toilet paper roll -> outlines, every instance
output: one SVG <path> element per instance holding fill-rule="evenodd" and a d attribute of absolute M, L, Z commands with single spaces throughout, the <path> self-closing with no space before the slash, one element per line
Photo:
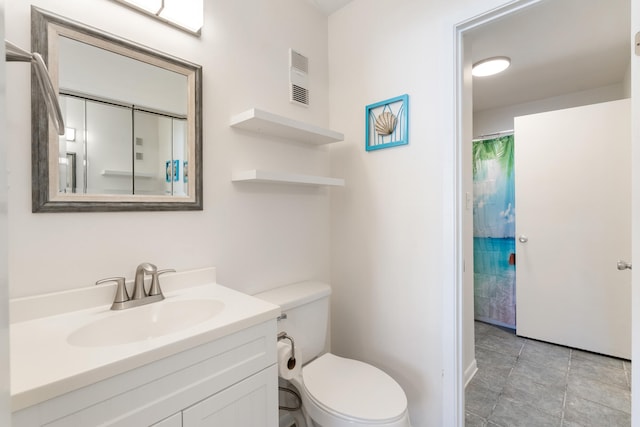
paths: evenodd
<path fill-rule="evenodd" d="M 298 347 L 295 350 L 295 360 L 292 360 L 291 348 L 291 344 L 285 340 L 277 342 L 278 360 L 278 373 L 279 377 L 289 380 L 299 375 L 301 371 L 302 356 Z"/>

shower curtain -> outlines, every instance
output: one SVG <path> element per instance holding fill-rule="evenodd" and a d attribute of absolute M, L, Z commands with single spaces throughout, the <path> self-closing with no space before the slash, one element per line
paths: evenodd
<path fill-rule="evenodd" d="M 473 215 L 474 243 L 474 297 L 475 319 L 515 329 L 515 263 L 515 192 L 514 169 L 514 136 L 510 135 L 487 140 L 473 141 L 473 185 L 474 192 Z"/>

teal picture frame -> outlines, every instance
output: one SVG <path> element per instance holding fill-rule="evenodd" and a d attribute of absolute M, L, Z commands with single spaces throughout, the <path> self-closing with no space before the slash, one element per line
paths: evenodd
<path fill-rule="evenodd" d="M 179 180 L 179 166 L 180 160 L 167 160 L 165 163 L 165 182 L 169 183 L 173 181 L 175 182 Z"/>
<path fill-rule="evenodd" d="M 366 151 L 371 151 L 409 144 L 409 95 L 405 94 L 369 105 L 365 106 L 365 126 L 366 132 L 365 145 Z"/>

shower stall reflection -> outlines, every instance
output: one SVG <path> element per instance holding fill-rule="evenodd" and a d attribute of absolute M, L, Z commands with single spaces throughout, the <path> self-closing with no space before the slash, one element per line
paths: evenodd
<path fill-rule="evenodd" d="M 67 128 L 76 129 L 59 139 L 59 193 L 102 194 L 168 195 L 183 196 L 188 195 L 188 155 L 186 118 L 167 113 L 76 94 L 61 94 L 60 98 Z"/>

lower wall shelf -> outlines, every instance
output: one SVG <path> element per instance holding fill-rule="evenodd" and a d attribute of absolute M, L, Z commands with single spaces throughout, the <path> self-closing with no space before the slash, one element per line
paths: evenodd
<path fill-rule="evenodd" d="M 283 172 L 278 172 L 252 169 L 252 170 L 237 171 L 232 174 L 232 182 L 258 182 L 271 183 L 298 184 L 322 186 L 345 186 L 345 179 L 318 176 L 295 174 Z"/>

